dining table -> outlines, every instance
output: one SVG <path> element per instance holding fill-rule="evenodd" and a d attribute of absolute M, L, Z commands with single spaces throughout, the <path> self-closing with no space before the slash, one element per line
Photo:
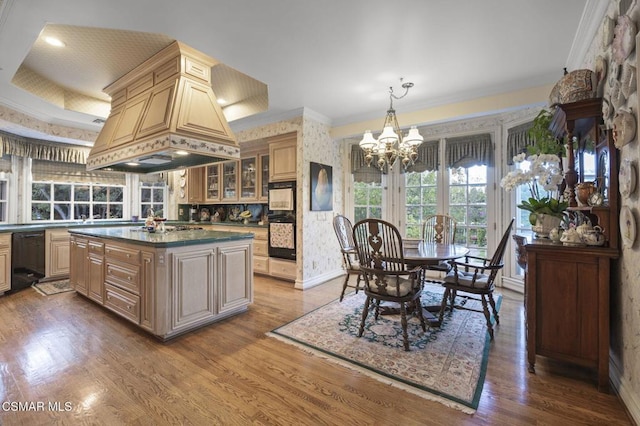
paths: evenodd
<path fill-rule="evenodd" d="M 437 265 L 441 262 L 460 258 L 469 254 L 470 250 L 465 246 L 456 244 L 440 243 L 421 240 L 417 241 L 406 241 L 403 245 L 403 250 L 404 260 L 408 268 L 422 267 L 423 270 L 421 279 L 424 279 L 424 273 L 431 266 Z M 428 305 L 423 307 L 423 316 L 430 326 L 434 327 L 440 325 L 439 317 L 435 315 L 441 310 L 441 305 Z M 397 313 L 397 308 L 390 306 L 385 306 L 385 310 L 381 310 L 381 314 L 388 315 Z"/>

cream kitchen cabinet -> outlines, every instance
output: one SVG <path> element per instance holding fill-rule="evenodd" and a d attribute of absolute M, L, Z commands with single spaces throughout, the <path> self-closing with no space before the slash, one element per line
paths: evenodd
<path fill-rule="evenodd" d="M 103 271 L 103 300 L 89 296 L 100 305 L 143 329 L 164 340 L 247 310 L 248 305 L 253 302 L 252 237 L 239 234 L 223 238 L 209 231 L 190 231 L 184 234 L 184 241 L 175 241 L 176 236 L 132 233 L 128 227 L 107 229 L 95 228 L 72 230 L 71 276 L 76 288 L 81 272 L 87 275 L 86 271 L 94 265 L 96 272 Z M 91 242 L 100 243 L 104 253 L 91 252 L 86 247 L 91 246 Z M 85 247 L 84 251 L 77 249 L 79 245 Z M 98 269 L 99 259 L 104 267 Z"/>
<path fill-rule="evenodd" d="M 45 275 L 46 279 L 64 278 L 69 276 L 70 242 L 70 236 L 67 229 L 53 229 L 45 231 Z"/>
<path fill-rule="evenodd" d="M 221 170 L 220 172 L 221 165 L 218 163 L 206 166 L 206 170 L 205 183 L 206 187 L 204 191 L 205 191 L 205 201 L 208 203 L 221 201 Z"/>
<path fill-rule="evenodd" d="M 76 259 L 76 261 L 70 264 L 70 284 L 77 292 L 86 296 L 88 295 L 87 275 L 88 257 L 88 238 L 84 238 L 76 236 L 70 236 L 70 255 L 72 259 Z"/>
<path fill-rule="evenodd" d="M 268 195 L 269 173 L 269 158 L 270 158 L 268 154 L 260 154 L 258 157 L 258 164 L 260 188 L 259 196 L 259 200 L 264 202 L 268 202 Z"/>
<path fill-rule="evenodd" d="M 257 157 L 251 157 L 240 159 L 240 201 L 258 201 L 258 180 Z"/>
<path fill-rule="evenodd" d="M 221 163 L 222 177 L 222 194 L 221 198 L 223 202 L 237 201 L 239 197 L 238 188 L 239 183 L 238 176 L 238 161 L 226 161 Z"/>
<path fill-rule="evenodd" d="M 268 229 L 249 226 L 231 225 L 205 225 L 204 228 L 217 231 L 251 233 L 254 235 L 253 253 L 252 259 L 253 263 L 253 272 L 261 274 L 269 274 L 268 238 Z"/>
<path fill-rule="evenodd" d="M 205 172 L 206 174 L 205 166 L 197 167 L 191 168 L 187 170 L 187 185 L 188 203 L 195 204 L 203 203 L 205 200 Z"/>
<path fill-rule="evenodd" d="M 270 182 L 283 181 L 289 181 L 296 180 L 297 176 L 297 133 L 291 133 L 289 134 L 280 136 L 269 139 L 269 178 Z"/>
<path fill-rule="evenodd" d="M 0 234 L 0 295 L 7 291 L 11 290 L 11 233 Z"/>

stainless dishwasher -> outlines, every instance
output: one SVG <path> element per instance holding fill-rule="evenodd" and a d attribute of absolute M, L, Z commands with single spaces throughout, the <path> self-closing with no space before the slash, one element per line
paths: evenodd
<path fill-rule="evenodd" d="M 30 286 L 38 281 L 45 276 L 45 231 L 26 231 L 12 233 L 11 280 L 11 291 L 17 291 Z"/>

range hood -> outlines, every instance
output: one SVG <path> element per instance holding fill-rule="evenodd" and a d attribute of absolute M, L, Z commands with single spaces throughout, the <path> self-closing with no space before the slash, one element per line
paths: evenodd
<path fill-rule="evenodd" d="M 87 170 L 101 169 L 141 173 L 150 173 L 206 164 L 240 157 L 239 145 L 231 131 L 211 86 L 211 69 L 218 61 L 179 42 L 175 41 L 103 90 L 112 98 L 111 111 L 88 156 Z"/>

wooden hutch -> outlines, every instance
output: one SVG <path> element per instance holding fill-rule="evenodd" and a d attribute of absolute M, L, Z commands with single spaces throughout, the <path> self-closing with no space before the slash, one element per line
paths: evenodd
<path fill-rule="evenodd" d="M 611 131 L 604 129 L 602 121 L 602 98 L 597 98 L 559 105 L 554 116 L 552 130 L 564 136 L 567 143 L 568 169 L 565 173 L 565 182 L 571 194 L 569 211 L 579 211 L 589 217 L 593 225 L 598 225 L 603 228 L 606 239 L 604 246 L 571 247 L 552 243 L 548 240 L 534 240 L 526 246 L 527 268 L 525 292 L 526 308 L 527 351 L 529 372 L 535 372 L 536 354 L 592 368 L 598 372 L 598 390 L 605 392 L 609 390 L 609 319 L 611 266 L 614 260 L 619 257 L 619 233 L 618 154 L 613 143 Z M 575 186 L 584 180 L 584 166 L 582 162 L 583 143 L 589 138 L 595 142 L 596 174 L 597 189 L 604 195 L 604 203 L 599 206 L 577 206 L 574 191 Z"/>

